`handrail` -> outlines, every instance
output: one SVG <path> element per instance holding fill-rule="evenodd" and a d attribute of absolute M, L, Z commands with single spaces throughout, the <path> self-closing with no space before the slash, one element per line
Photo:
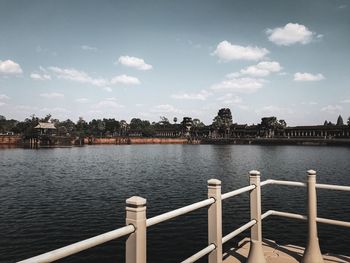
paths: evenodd
<path fill-rule="evenodd" d="M 254 185 L 251 185 L 244 187 L 224 194 L 223 193 L 221 199 L 224 200 L 231 197 L 235 196 L 248 191 L 255 189 L 257 187 Z"/>
<path fill-rule="evenodd" d="M 123 236 L 130 234 L 135 231 L 135 227 L 133 225 L 129 225 L 97 236 L 78 242 L 74 243 L 70 245 L 51 251 L 31 258 L 18 262 L 19 263 L 30 263 L 51 262 L 68 256 L 82 251 L 90 248 L 104 243 Z"/>
<path fill-rule="evenodd" d="M 316 188 L 323 189 L 335 190 L 344 191 L 350 191 L 350 186 L 342 186 L 338 185 L 322 184 L 316 184 Z"/>
<path fill-rule="evenodd" d="M 265 218 L 271 215 L 289 218 L 307 221 L 307 216 L 294 213 L 284 212 L 272 210 L 270 210 L 265 213 L 264 212 L 264 216 L 266 214 L 268 215 L 263 218 Z M 330 219 L 317 217 L 316 220 L 317 222 L 321 223 L 334 225 L 346 227 L 350 227 L 350 222 L 337 220 Z"/>
<path fill-rule="evenodd" d="M 201 208 L 209 205 L 215 203 L 215 199 L 213 198 L 209 198 L 204 200 L 187 206 L 171 211 L 162 214 L 148 219 L 146 221 L 146 226 L 149 227 L 154 225 L 171 219 L 178 216 L 188 213 Z"/>
<path fill-rule="evenodd" d="M 180 263 L 192 263 L 196 261 L 204 256 L 208 254 L 214 250 L 215 250 L 216 246 L 214 244 L 210 244 L 205 248 L 201 250 L 195 254 Z"/>
<path fill-rule="evenodd" d="M 271 179 L 267 179 L 269 180 L 263 181 L 260 185 L 262 186 L 271 184 L 273 185 L 277 185 L 294 186 L 305 187 L 307 186 L 306 183 L 294 181 L 277 180 Z"/>
<path fill-rule="evenodd" d="M 21 263 L 32 263 L 51 262 L 85 250 L 90 248 L 132 233 L 137 229 L 132 225 L 128 225 L 118 229 L 78 242 L 72 244 L 43 254 L 18 262 Z M 215 203 L 216 202 L 215 198 L 212 197 L 159 215 L 146 219 L 146 228 L 157 224 L 188 213 Z M 302 220 L 307 220 L 307 216 L 303 215 L 272 210 L 269 210 L 260 216 L 262 220 L 272 215 Z M 253 219 L 222 238 L 222 243 L 225 243 L 239 234 L 257 224 L 257 220 Z M 260 186 L 265 186 L 270 184 L 290 186 L 307 187 L 306 183 L 294 181 L 288 181 L 268 179 L 260 183 Z M 193 262 L 210 253 L 217 248 L 215 244 L 211 244 L 206 247 L 184 261 L 183 263 Z M 221 200 L 223 200 L 255 189 L 257 186 L 253 184 L 221 195 Z M 350 222 L 336 220 L 316 217 L 316 221 L 320 223 L 330 224 L 339 226 L 350 227 Z M 315 184 L 315 188 L 343 191 L 350 191 L 350 186 L 346 186 L 323 184 Z"/>
<path fill-rule="evenodd" d="M 258 222 L 254 219 L 252 220 L 235 230 L 224 237 L 222 239 L 222 243 L 224 243 L 228 241 L 241 233 L 246 230 L 250 228 Z"/>

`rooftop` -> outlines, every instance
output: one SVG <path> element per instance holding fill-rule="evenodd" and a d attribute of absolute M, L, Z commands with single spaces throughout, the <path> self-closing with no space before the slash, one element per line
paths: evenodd
<path fill-rule="evenodd" d="M 33 128 L 37 129 L 56 129 L 56 128 L 53 123 L 43 122 L 39 122 L 39 124 Z"/>

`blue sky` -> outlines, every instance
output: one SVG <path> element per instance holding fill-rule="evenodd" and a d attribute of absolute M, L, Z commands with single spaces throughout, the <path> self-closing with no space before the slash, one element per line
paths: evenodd
<path fill-rule="evenodd" d="M 129 120 L 133 117 L 158 121 L 161 115 L 169 118 L 186 116 L 197 117 L 209 125 L 220 107 L 230 107 L 234 120 L 239 123 L 258 123 L 262 117 L 274 115 L 291 125 L 322 124 L 325 119 L 335 122 L 340 113 L 344 119 L 350 116 L 350 0 L 286 1 L 91 1 L 8 1 L 0 0 L 0 114 L 8 118 L 23 119 L 32 114 L 43 116 L 49 113 L 61 120 L 68 118 L 77 120 L 80 115 L 87 120 L 104 117 Z"/>

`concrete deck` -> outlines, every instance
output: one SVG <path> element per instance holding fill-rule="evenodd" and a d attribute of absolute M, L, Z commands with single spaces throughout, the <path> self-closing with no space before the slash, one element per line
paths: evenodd
<path fill-rule="evenodd" d="M 302 256 L 304 251 L 303 247 L 292 245 L 277 245 L 273 240 L 263 239 L 263 247 L 266 259 L 268 263 L 297 263 L 301 262 Z M 246 261 L 250 246 L 249 238 L 244 238 L 239 244 L 237 248 L 231 248 L 228 252 L 224 254 L 224 258 L 223 263 L 242 263 Z M 338 255 L 327 254 L 323 255 L 324 259 L 324 263 L 350 263 L 350 257 L 346 256 Z"/>

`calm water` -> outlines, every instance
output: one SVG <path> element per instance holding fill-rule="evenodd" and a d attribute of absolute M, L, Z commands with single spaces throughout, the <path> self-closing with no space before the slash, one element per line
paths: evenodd
<path fill-rule="evenodd" d="M 212 177 L 222 180 L 223 192 L 246 186 L 248 182 L 248 171 L 254 169 L 261 170 L 263 180 L 268 178 L 305 181 L 307 170 L 312 168 L 318 171 L 318 182 L 324 183 L 350 185 L 350 148 L 330 147 L 222 145 L 126 145 L 122 146 L 90 146 L 79 148 L 29 150 L 21 149 L 0 149 L 0 262 L 12 262 L 39 254 L 123 226 L 125 199 L 133 195 L 140 195 L 148 200 L 147 212 L 149 217 L 204 199 L 207 194 L 206 181 Z M 148 232 L 148 262 L 179 262 L 206 246 L 207 239 L 206 208 L 150 228 Z M 264 186 L 263 191 L 263 211 L 271 209 L 305 214 L 305 189 L 280 186 Z M 289 219 L 271 218 L 265 220 L 263 224 L 263 237 L 287 243 L 306 245 L 306 223 Z M 338 192 L 327 190 L 318 190 L 319 216 L 350 221 L 350 194 L 346 192 Z M 66 258 L 60 262 L 124 262 L 124 238 Z M 323 252 L 350 254 L 350 230 L 342 227 L 319 225 L 319 237 Z M 249 220 L 248 193 L 223 201 L 224 215 L 224 234 L 228 233 Z M 231 246 L 249 232 L 246 232 L 225 246 Z"/>

